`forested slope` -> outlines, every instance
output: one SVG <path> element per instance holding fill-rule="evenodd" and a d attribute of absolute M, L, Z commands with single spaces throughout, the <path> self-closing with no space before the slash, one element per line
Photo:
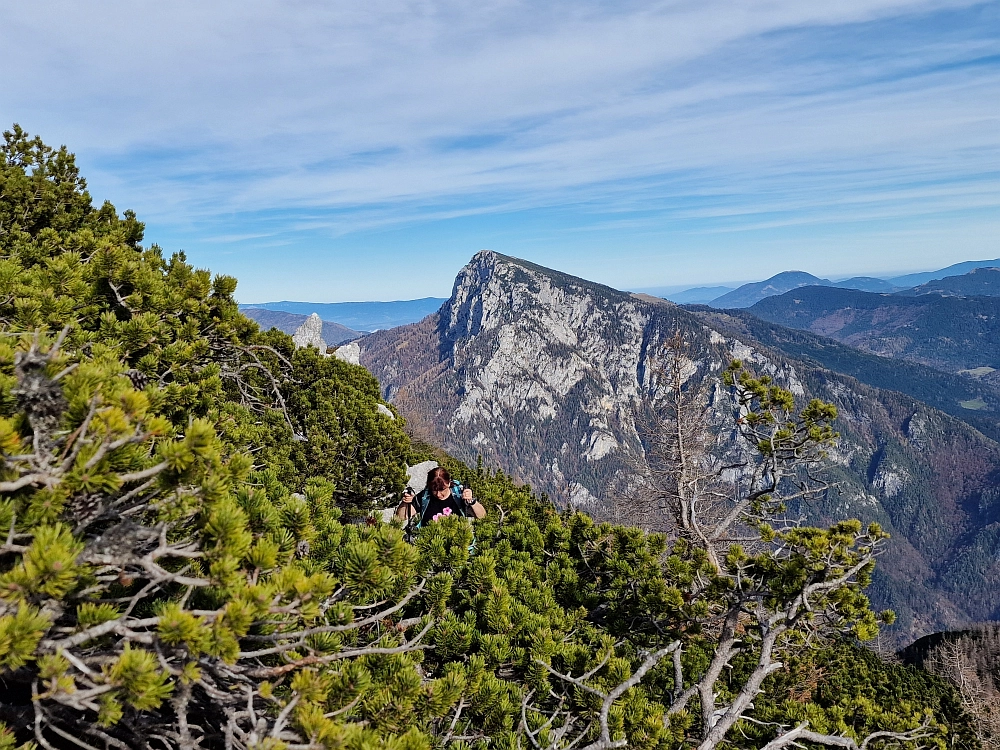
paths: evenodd
<path fill-rule="evenodd" d="M 899 294 L 907 296 L 918 296 L 928 294 L 936 294 L 944 296 L 1000 296 L 1000 268 L 993 267 L 975 269 L 969 273 L 931 281 Z"/>
<path fill-rule="evenodd" d="M 716 311 L 706 306 L 689 307 L 696 316 L 721 331 L 734 335 L 744 335 L 790 356 L 855 378 L 864 383 L 883 390 L 898 391 L 958 418 L 979 430 L 994 440 L 1000 440 L 1000 389 L 986 381 L 946 372 L 904 360 L 876 355 L 827 337 L 769 322 L 743 310 Z M 973 404 L 979 408 L 968 408 L 962 404 Z"/>

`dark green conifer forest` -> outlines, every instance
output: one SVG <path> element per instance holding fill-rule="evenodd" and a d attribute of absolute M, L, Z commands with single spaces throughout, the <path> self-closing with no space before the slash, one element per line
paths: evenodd
<path fill-rule="evenodd" d="M 675 538 L 593 520 L 583 513 L 558 508 L 503 475 L 434 455 L 483 500 L 489 516 L 475 525 L 455 516 L 429 525 L 412 536 L 368 511 L 392 505 L 405 485 L 405 466 L 435 452 L 407 438 L 402 419 L 381 413 L 379 384 L 363 369 L 294 345 L 278 330 L 263 331 L 237 311 L 235 279 L 193 267 L 184 256 L 144 243 L 144 226 L 132 212 L 94 204 L 68 150 L 53 149 L 16 127 L 5 133 L 0 160 L 0 451 L 0 748 L 319 750 L 323 748 L 778 748 L 792 746 L 977 748 L 978 740 L 953 687 L 917 667 L 888 663 L 863 646 L 886 617 L 872 612 L 863 593 L 886 535 L 849 519 L 825 529 L 780 525 L 780 486 L 747 497 L 736 517 L 750 538 L 706 538 L 689 518 Z M 830 405 L 794 403 L 791 394 L 735 364 L 726 377 L 764 478 L 817 457 L 834 438 Z"/>

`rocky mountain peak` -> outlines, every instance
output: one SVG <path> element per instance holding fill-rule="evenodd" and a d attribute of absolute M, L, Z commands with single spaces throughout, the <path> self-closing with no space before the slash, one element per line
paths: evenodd
<path fill-rule="evenodd" d="M 545 309 L 547 317 L 558 318 L 571 325 L 583 310 L 598 304 L 606 307 L 609 302 L 628 302 L 630 295 L 604 286 L 488 250 L 482 250 L 456 276 L 452 295 L 441 310 L 449 338 L 456 339 L 495 329 L 506 321 L 518 318 L 532 309 Z"/>
<path fill-rule="evenodd" d="M 458 273 L 452 295 L 437 315 L 405 330 L 406 342 L 391 351 L 380 342 L 398 339 L 391 331 L 362 339 L 360 361 L 379 377 L 387 394 L 402 410 L 412 397 L 426 403 L 411 424 L 428 420 L 427 436 L 458 455 L 474 459 L 477 453 L 557 497 L 583 505 L 599 503 L 623 469 L 623 446 L 638 446 L 635 412 L 645 393 L 656 386 L 654 374 L 664 341 L 679 327 L 689 330 L 697 351 L 717 348 L 705 329 L 685 312 L 665 301 L 646 299 L 495 252 L 483 250 Z M 726 359 L 721 350 L 690 365 L 692 374 Z"/>

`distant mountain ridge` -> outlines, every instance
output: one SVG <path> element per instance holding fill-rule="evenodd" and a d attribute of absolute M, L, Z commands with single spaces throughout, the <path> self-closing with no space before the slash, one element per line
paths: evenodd
<path fill-rule="evenodd" d="M 872 277 L 854 277 L 848 279 L 832 283 L 831 286 L 848 289 L 854 289 L 862 291 L 885 293 L 897 291 L 900 287 L 886 280 Z"/>
<path fill-rule="evenodd" d="M 669 300 L 678 304 L 706 304 L 724 295 L 734 291 L 734 288 L 723 286 L 712 286 L 710 287 L 697 287 L 685 290 L 680 292 L 662 295 L 664 298 Z"/>
<path fill-rule="evenodd" d="M 736 309 L 749 307 L 763 299 L 806 286 L 823 286 L 877 292 L 890 292 L 897 291 L 899 287 L 883 279 L 871 277 L 854 277 L 836 282 L 800 271 L 786 271 L 778 274 L 764 281 L 746 284 L 718 297 L 707 299 L 688 299 L 683 292 L 669 298 L 678 303 L 704 303 L 720 309 Z"/>
<path fill-rule="evenodd" d="M 832 285 L 829 280 L 819 278 L 808 273 L 800 271 L 786 271 L 778 274 L 764 281 L 746 284 L 722 296 L 712 300 L 711 305 L 718 308 L 746 308 L 765 298 L 781 294 L 800 287 L 812 285 Z"/>
<path fill-rule="evenodd" d="M 765 298 L 778 295 L 806 285 L 828 286 L 872 292 L 885 293 L 897 292 L 950 276 L 959 276 L 980 268 L 1000 267 L 1000 259 L 995 260 L 967 261 L 934 271 L 903 275 L 890 278 L 881 278 L 862 276 L 850 278 L 834 282 L 802 271 L 785 271 L 763 281 L 747 283 L 735 289 L 720 286 L 698 287 L 667 293 L 663 297 L 679 304 L 708 304 L 719 309 L 735 309 L 748 307 Z"/>
<path fill-rule="evenodd" d="M 936 271 L 915 273 L 889 278 L 888 281 L 900 288 L 911 288 L 935 280 L 951 276 L 964 275 L 976 269 L 986 267 L 1000 267 L 1000 258 L 991 260 L 967 261 L 949 266 Z"/>
<path fill-rule="evenodd" d="M 307 316 L 314 312 L 318 314 L 322 320 L 334 322 L 356 331 L 368 332 L 406 325 L 417 321 L 438 310 L 446 300 L 442 298 L 425 297 L 420 299 L 382 302 L 360 302 L 320 303 L 285 301 L 248 304 L 241 304 L 239 309 L 265 309 Z"/>
<path fill-rule="evenodd" d="M 946 296 L 1000 296 L 1000 268 L 988 267 L 982 267 L 962 275 L 946 277 L 942 279 L 933 280 L 916 287 L 899 293 L 908 296 L 916 296 L 928 294 L 938 294 Z"/>
<path fill-rule="evenodd" d="M 679 306 L 633 295 L 494 253 L 479 253 L 457 276 L 452 296 L 436 313 L 415 324 L 373 334 L 358 341 L 361 363 L 380 379 L 383 390 L 415 431 L 463 460 L 475 461 L 478 456 L 558 500 L 599 510 L 613 488 L 630 476 L 622 447 L 640 448 L 635 413 L 644 396 L 656 390 L 663 342 L 680 329 L 692 348 L 687 369 L 692 383 L 715 378 L 728 361 L 736 356 L 794 391 L 802 401 L 814 396 L 836 403 L 841 444 L 831 453 L 830 476 L 840 487 L 807 507 L 792 509 L 819 520 L 852 517 L 881 522 L 893 535 L 893 543 L 877 569 L 871 595 L 877 607 L 891 607 L 900 615 L 895 633 L 900 641 L 967 622 L 1000 617 L 1000 592 L 988 582 L 1000 573 L 996 536 L 1000 525 L 1000 445 L 968 425 L 901 393 L 881 390 L 760 343 L 747 332 L 727 328 Z M 719 421 L 718 448 L 724 451 L 732 434 Z M 723 406 L 708 404 L 713 415 Z"/>

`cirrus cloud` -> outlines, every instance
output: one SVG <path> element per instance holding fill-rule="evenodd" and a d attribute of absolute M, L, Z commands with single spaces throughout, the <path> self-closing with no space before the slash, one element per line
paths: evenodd
<path fill-rule="evenodd" d="M 440 0 L 214 2 L 109 2 L 90 4 L 44 1 L 7 8 L 0 34 L 0 60 L 10 74 L 0 94 L 0 114 L 78 152 L 95 194 L 135 208 L 150 222 L 150 238 L 184 245 L 217 270 L 236 270 L 249 297 L 387 297 L 438 293 L 460 260 L 485 244 L 617 284 L 719 281 L 782 270 L 804 236 L 827 250 L 798 264 L 829 274 L 942 264 L 987 251 L 1000 207 L 1000 19 L 995 4 L 958 0 L 847 0 L 833 4 L 786 0 L 629 2 L 475 3 Z M 291 258 L 327 270 L 331 280 L 295 280 L 283 270 Z M 955 246 L 935 248 L 933 238 L 956 236 Z M 366 259 L 380 274 L 366 282 Z"/>

